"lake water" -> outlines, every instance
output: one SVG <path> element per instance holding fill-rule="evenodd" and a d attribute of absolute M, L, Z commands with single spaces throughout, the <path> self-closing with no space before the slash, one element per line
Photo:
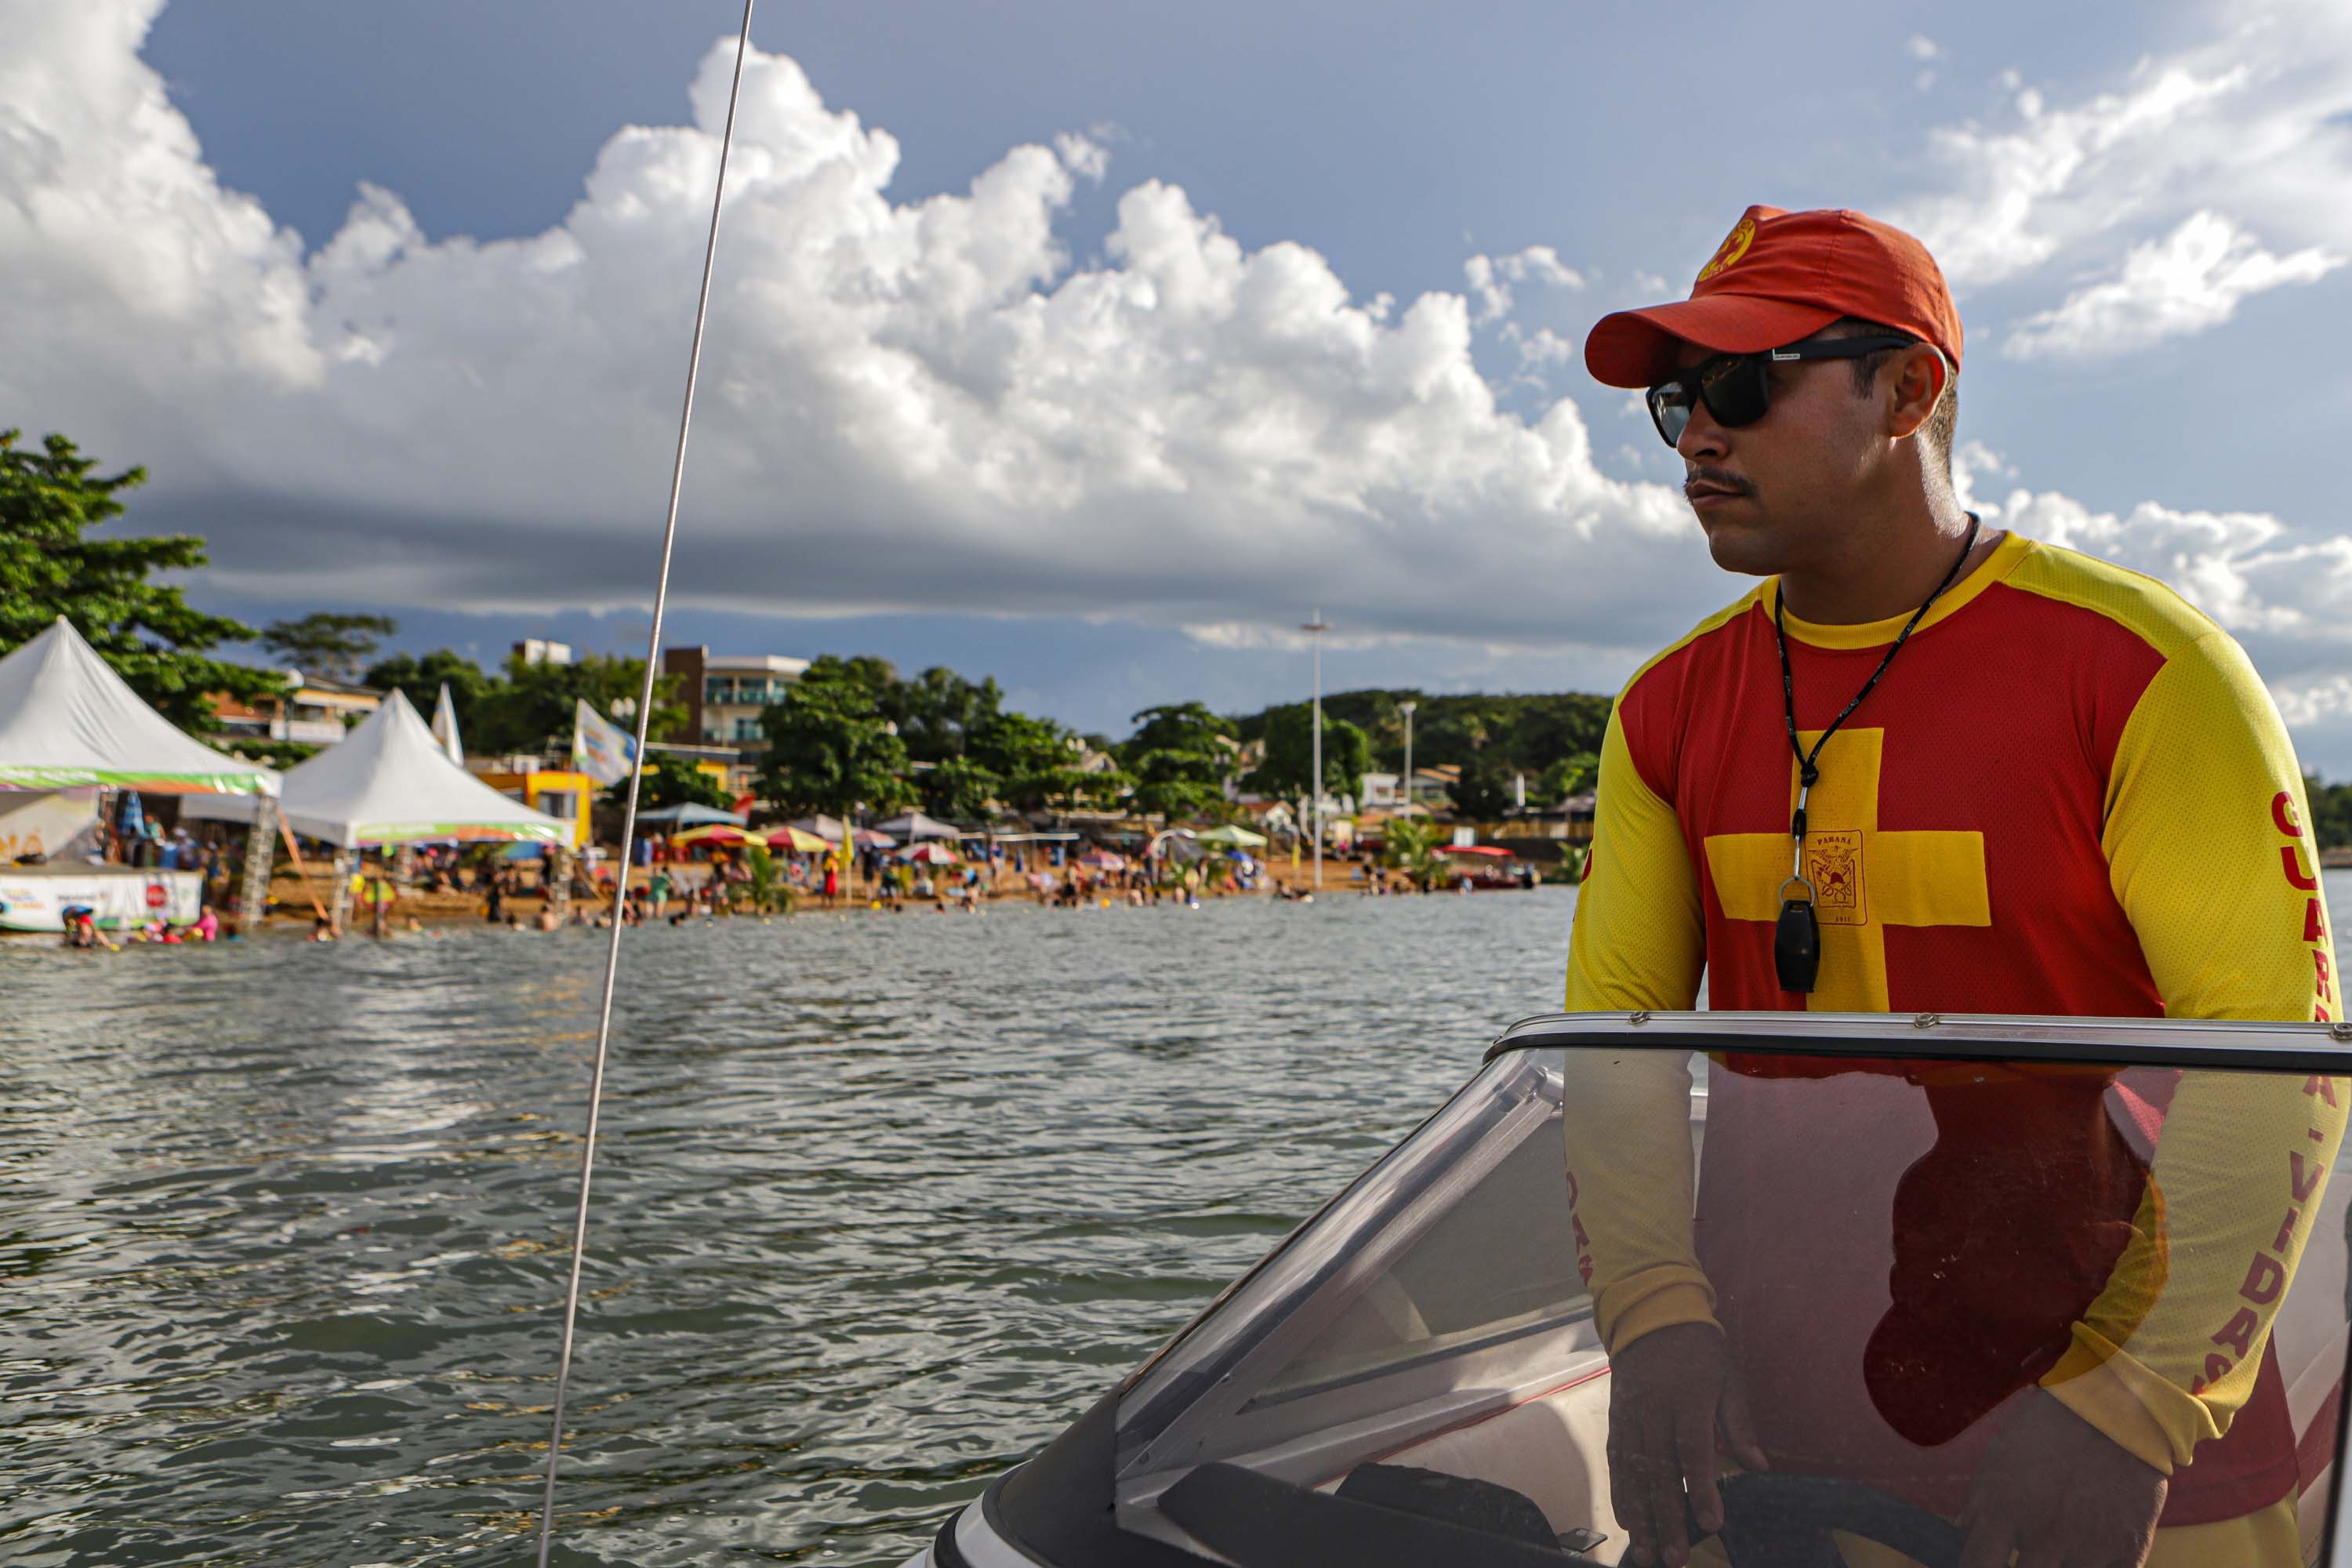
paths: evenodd
<path fill-rule="evenodd" d="M 1501 1025 L 1558 1005 L 1570 891 L 1528 894 L 956 916 L 813 918 L 629 932 L 599 1164 L 561 1512 L 572 1563 L 896 1562 L 950 1508 L 1055 1432 L 1467 1076 Z M 448 1563 L 527 1561 L 544 1444 L 603 937 L 464 929 L 436 939 L 152 949 L 91 956 L 19 942 L 0 952 L 0 1559 L 12 1563 Z"/>
<path fill-rule="evenodd" d="M 1501 1025 L 1557 1007 L 1571 892 L 1521 894 L 941 917 L 827 917 L 635 931 L 627 938 L 576 1366 L 559 1560 L 578 1563 L 897 1563 L 990 1478 L 1055 1432 L 1467 1076 Z M 104 1563 L 433 1564 L 527 1562 L 538 1494 L 603 938 L 465 930 L 431 939 L 69 953 L 45 943 L 0 946 L 0 1560 L 28 1568 Z M 2352 876 L 2330 875 L 2335 909 L 2352 909 Z"/>

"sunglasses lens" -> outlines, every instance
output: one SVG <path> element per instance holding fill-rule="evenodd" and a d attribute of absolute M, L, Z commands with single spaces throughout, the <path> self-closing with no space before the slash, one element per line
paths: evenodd
<path fill-rule="evenodd" d="M 1646 399 L 1655 427 L 1668 446 L 1675 447 L 1689 421 L 1692 401 L 1692 393 L 1681 382 L 1669 382 L 1649 390 Z"/>
<path fill-rule="evenodd" d="M 1721 426 L 1736 428 L 1754 424 L 1764 416 L 1769 405 L 1767 369 L 1761 356 L 1741 356 L 1713 363 L 1700 372 L 1701 393 L 1710 414 Z"/>

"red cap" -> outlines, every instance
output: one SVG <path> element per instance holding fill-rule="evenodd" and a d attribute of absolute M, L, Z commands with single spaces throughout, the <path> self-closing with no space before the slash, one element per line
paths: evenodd
<path fill-rule="evenodd" d="M 1957 374 L 1961 355 L 1962 328 L 1940 269 L 1923 244 L 1906 233 L 1848 209 L 1789 212 L 1765 205 L 1751 205 L 1699 272 L 1687 300 L 1609 314 L 1594 326 L 1584 347 L 1587 368 L 1604 385 L 1646 388 L 1671 374 L 1681 342 L 1727 353 L 1757 353 L 1801 340 L 1844 316 L 1886 325 L 1939 348 Z"/>

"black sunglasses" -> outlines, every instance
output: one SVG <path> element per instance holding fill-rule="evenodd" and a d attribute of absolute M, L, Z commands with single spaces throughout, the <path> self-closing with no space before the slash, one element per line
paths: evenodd
<path fill-rule="evenodd" d="M 1876 335 L 1807 341 L 1759 353 L 1717 355 L 1649 388 L 1644 398 L 1657 431 L 1670 447 L 1676 447 L 1695 405 L 1703 401 L 1712 418 L 1722 426 L 1734 429 L 1762 420 L 1769 407 L 1769 363 L 1855 358 L 1885 350 L 1911 346 L 1919 340 L 1898 336 Z"/>

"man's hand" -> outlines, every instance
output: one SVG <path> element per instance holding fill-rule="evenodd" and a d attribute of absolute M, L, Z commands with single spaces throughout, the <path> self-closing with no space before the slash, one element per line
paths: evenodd
<path fill-rule="evenodd" d="M 1612 1356 L 1608 1454 L 1612 1510 L 1630 1537 L 1626 1563 L 1683 1568 L 1688 1560 L 1685 1495 L 1704 1533 L 1721 1529 L 1724 1509 L 1717 1484 L 1717 1436 L 1719 1429 L 1736 1462 L 1753 1471 L 1768 1468 L 1721 1331 L 1712 1324 L 1692 1323 L 1655 1330 Z"/>
<path fill-rule="evenodd" d="M 2013 1552 L 2019 1568 L 2142 1568 L 2169 1487 L 2166 1477 L 2111 1440 L 2041 1388 L 2023 1394 L 1979 1468 L 1959 1523 L 1966 1535 L 1961 1568 L 2008 1568 Z"/>

